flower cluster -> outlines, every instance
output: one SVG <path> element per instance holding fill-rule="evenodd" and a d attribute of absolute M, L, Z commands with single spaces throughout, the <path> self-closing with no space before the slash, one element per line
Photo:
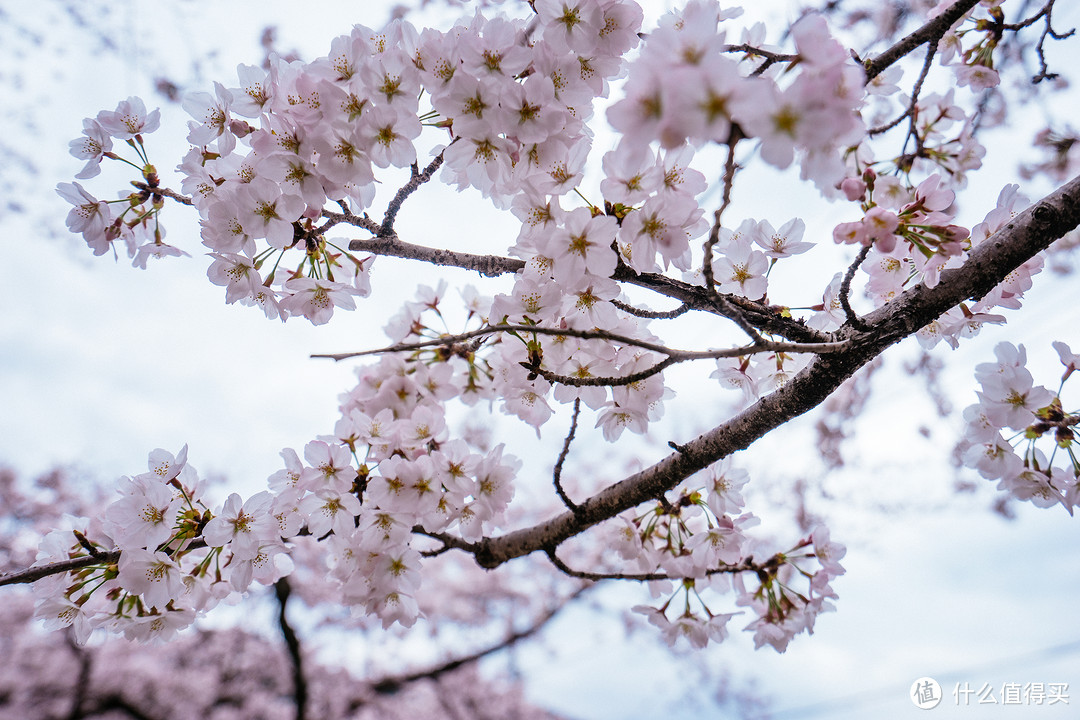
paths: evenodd
<path fill-rule="evenodd" d="M 486 400 L 538 430 L 561 404 L 573 406 L 573 425 L 554 477 L 559 497 L 574 511 L 558 478 L 584 403 L 606 441 L 647 432 L 672 394 L 661 371 L 684 358 L 719 358 L 712 377 L 750 402 L 783 386 L 819 352 L 838 351 L 849 341 L 830 331 L 859 325 L 847 299 L 854 270 L 834 276 L 822 298 L 801 320 L 770 301 L 770 274 L 777 262 L 809 251 L 804 221 L 721 223 L 746 148 L 777 169 L 795 166 L 825 195 L 858 204 L 858 216 L 832 230 L 835 242 L 856 246 L 868 293 L 878 307 L 917 283 L 931 288 L 1026 205 L 1014 185 L 1005 188 L 984 221 L 970 230 L 955 224 L 955 192 L 985 153 L 953 92 L 920 95 L 922 76 L 899 119 L 869 131 L 862 116 L 868 93 L 884 103 L 899 92 L 895 68 L 866 84 L 867 70 L 831 36 L 822 15 L 807 14 L 790 28 L 794 54 L 766 47 L 763 25 L 743 30 L 738 44 L 727 43 L 738 10 L 722 10 L 716 0 L 692 0 L 642 36 L 643 11 L 633 0 L 533 0 L 526 18 L 476 13 L 443 33 L 397 19 L 379 31 L 358 24 L 311 63 L 270 56 L 266 68 L 240 65 L 235 83 L 185 97 L 190 148 L 179 166 L 183 194 L 164 188 L 143 140 L 160 122 L 136 97 L 88 120 L 70 152 L 86 162 L 77 179 L 94 178 L 104 160 L 130 164 L 140 173 L 132 191 L 102 202 L 76 182 L 58 186 L 71 208 L 66 222 L 100 256 L 121 242 L 136 265 L 183 252 L 165 242 L 160 210 L 172 198 L 198 210 L 211 283 L 224 288 L 226 302 L 259 307 L 268 318 L 304 317 L 318 325 L 370 293 L 371 251 L 515 274 L 511 289 L 490 299 L 463 290 L 467 330 L 452 336 L 440 309 L 447 287 L 424 288 L 385 327 L 392 343 L 343 396 L 335 432 L 281 453 L 285 467 L 269 479 L 270 490 L 214 506 L 185 455 L 154 451 L 148 473 L 120 480 L 120 496 L 97 521 L 79 521 L 48 536 L 37 562 L 75 561 L 76 569 L 38 581 L 38 613 L 50 627 L 73 626 L 81 642 L 97 626 L 140 639 L 167 637 L 224 598 L 292 571 L 291 554 L 318 543 L 342 601 L 358 615 L 409 626 L 418 618 L 423 536 L 475 553 L 505 520 L 521 465 L 503 447 L 450 433 L 448 403 Z M 723 461 L 676 489 L 680 497 L 624 516 L 615 549 L 643 575 L 678 582 L 659 607 L 639 607 L 671 642 L 683 637 L 696 647 L 725 638 L 731 614 L 713 612 L 701 593 L 733 589 L 757 642 L 781 650 L 830 606 L 843 552 L 823 527 L 766 560 L 745 531 L 756 524 L 739 493 L 747 478 Z M 1021 350 L 1002 346 L 998 366 L 979 366 L 980 403 L 969 410 L 969 463 L 1021 499 L 1072 508 L 1078 501 L 1071 415 L 1056 394 L 1034 386 Z M 437 175 L 448 185 L 474 189 L 522 222 L 508 259 L 412 246 L 398 238 L 393 222 L 404 200 Z M 926 347 L 975 334 L 985 322 L 1003 322 L 993 309 L 1018 307 L 1042 261 L 1036 257 L 976 301 L 961 303 L 917 333 Z M 675 317 L 692 308 L 728 317 L 752 338 L 747 348 L 682 352 L 666 347 L 650 330 L 652 319 Z M 975 22 L 981 39 L 964 51 L 962 29 L 946 35 L 937 51 L 945 64 L 957 57 L 959 84 L 985 89 L 997 83 L 992 56 L 1004 27 L 992 1 L 989 20 Z M 580 188 L 592 148 L 594 103 L 623 77 L 625 94 L 605 114 L 620 139 L 605 155 L 595 203 Z M 722 200 L 711 223 L 699 201 L 710 181 L 690 164 L 706 145 L 727 146 Z M 642 284 L 683 302 L 677 310 L 657 312 L 631 304 L 619 282 Z M 903 152 L 877 160 L 871 140 L 909 119 Z M 369 216 L 380 182 L 409 173 L 378 223 Z M 367 240 L 329 236 L 339 225 L 364 230 Z M 1064 345 L 1059 350 L 1069 376 L 1078 361 Z M 1071 472 L 1052 468 L 1059 452 L 1072 460 Z M 1056 446 L 1049 458 L 1035 444 L 1052 436 Z M 132 160 L 113 151 L 123 143 L 136 154 Z"/>
<path fill-rule="evenodd" d="M 614 104 L 609 112 L 610 123 L 623 134 L 623 152 L 631 152 L 630 147 L 658 139 L 665 148 L 677 148 L 684 143 L 733 142 L 732 129 L 737 126 L 742 136 L 759 139 L 762 158 L 780 169 L 792 164 L 797 150 L 803 154 L 803 175 L 828 191 L 843 175 L 843 165 L 838 151 L 857 143 L 866 129 L 858 112 L 864 96 L 862 70 L 830 35 L 823 18 L 810 14 L 791 28 L 798 54 L 788 60 L 800 70 L 782 87 L 773 73 L 755 74 L 754 55 L 733 59 L 719 23 L 741 14 L 739 10 L 720 11 L 714 2 L 690 2 L 682 12 L 666 15 L 630 69 L 625 98 Z M 760 26 L 743 37 L 744 46 L 762 39 L 765 30 Z M 772 66 L 777 70 L 788 65 L 783 63 Z"/>
<path fill-rule="evenodd" d="M 705 485 L 691 492 L 683 492 L 675 503 L 663 502 L 639 516 L 621 516 L 614 547 L 618 554 L 644 574 L 659 572 L 678 583 L 673 592 L 668 582 L 653 582 L 653 592 L 669 595 L 659 607 L 643 605 L 633 607 L 659 629 L 671 645 L 684 638 L 692 647 L 700 648 L 727 638 L 727 623 L 739 613 L 717 613 L 712 610 L 701 593 L 736 590 L 736 605 L 749 608 L 756 618 L 744 628 L 754 632 L 756 648 L 768 644 L 783 653 L 792 637 L 804 631 L 812 633 L 817 614 L 834 608 L 828 601 L 837 597 L 829 582 L 846 571 L 839 563 L 846 551 L 843 546 L 830 541 L 828 530 L 822 526 L 790 549 L 775 554 L 765 562 L 754 562 L 753 540 L 744 533 L 760 521 L 750 513 L 741 513 L 744 502 L 741 491 L 749 479 L 747 472 L 733 467 L 728 458 L 703 471 Z M 748 590 L 744 576 L 751 573 L 757 580 L 756 586 Z M 794 588 L 800 578 L 808 583 L 805 592 Z M 818 566 L 812 573 L 807 567 L 810 562 Z"/>
<path fill-rule="evenodd" d="M 949 210 L 955 192 L 942 186 L 937 175 L 932 176 L 913 189 L 906 188 L 894 178 L 874 177 L 872 171 L 866 171 L 868 181 L 859 193 L 866 192 L 871 199 L 864 220 L 838 226 L 834 235 L 839 241 L 862 242 L 871 247 L 860 269 L 868 276 L 867 293 L 879 308 L 918 282 L 930 287 L 937 285 L 942 271 L 963 266 L 970 250 L 984 242 L 1029 204 L 1016 185 L 1007 185 L 1000 193 L 995 207 L 970 231 L 952 224 Z M 1006 318 L 991 311 L 999 308 L 1018 309 L 1024 294 L 1032 285 L 1032 276 L 1042 271 L 1043 257 L 1036 255 L 1011 274 L 1000 284 L 976 302 L 960 304 L 920 330 L 917 336 L 923 346 L 929 348 L 943 340 L 955 348 L 961 338 L 975 336 L 984 323 L 1003 323 Z"/>
<path fill-rule="evenodd" d="M 270 493 L 260 493 L 242 504 L 234 493 L 217 515 L 210 512 L 203 498 L 207 486 L 188 463 L 186 445 L 177 456 L 160 449 L 149 454 L 148 472 L 118 481 L 119 499 L 108 506 L 99 520 L 70 519 L 68 526 L 50 532 L 43 540 L 35 565 L 85 558 L 88 562 L 77 570 L 47 577 L 35 583 L 36 615 L 44 620 L 46 628 L 72 627 L 81 644 L 94 628 L 101 627 L 137 640 L 166 640 L 232 593 L 245 591 L 253 580 L 267 585 L 293 569 L 273 516 Z"/>
<path fill-rule="evenodd" d="M 238 88 L 215 83 L 215 94 L 195 93 L 184 99 L 183 108 L 194 117 L 187 139 L 194 145 L 180 166 L 182 187 L 202 216 L 202 239 L 214 260 L 208 273 L 211 281 L 226 288 L 226 300 L 260 307 L 270 318 L 304 316 L 316 324 L 327 323 L 335 308 L 352 309 L 369 291 L 370 258 L 358 258 L 315 226 L 328 202 L 337 203 L 346 213 L 369 206 L 375 194 L 376 169 L 412 167 L 417 161 L 416 142 L 425 123 L 450 130 L 453 142 L 435 153 L 445 160 L 444 179 L 461 187 L 471 186 L 506 205 L 519 192 L 562 195 L 577 184 L 590 142 L 585 127 L 595 97 L 607 94 L 607 80 L 619 72 L 621 55 L 636 45 L 642 14 L 636 3 L 612 0 L 570 3 L 538 2 L 539 26 L 476 14 L 470 23 L 445 32 L 419 31 L 405 21 L 395 21 L 380 32 L 361 26 L 331 42 L 330 54 L 307 64 L 274 58 L 269 70 L 240 65 Z M 94 175 L 102 158 L 120 159 L 111 150 L 112 139 L 127 139 L 138 151 L 147 190 L 119 201 L 131 205 L 120 218 L 77 184 L 61 184 L 60 194 L 74 206 L 67 223 L 100 255 L 118 238 L 125 239 L 133 256 L 142 231 L 152 242 L 140 245 L 136 264 L 145 267 L 145 257 L 180 253 L 161 241 L 164 233 L 156 217 L 163 198 L 142 146 L 142 135 L 158 127 L 158 110 L 147 115 L 141 100 L 130 98 L 115 111 L 85 122 L 85 137 L 72 143 L 72 153 L 89 161 L 80 178 Z M 430 107 L 421 109 L 420 97 L 425 94 Z"/>
<path fill-rule="evenodd" d="M 939 63 L 943 66 L 952 66 L 955 72 L 956 84 L 962 87 L 967 86 L 976 91 L 994 88 L 1000 84 L 1000 75 L 994 68 L 993 54 L 1002 37 L 1003 12 L 999 6 L 1000 2 L 984 3 L 988 7 L 989 19 L 963 18 L 953 30 L 945 34 L 938 43 Z M 977 39 L 965 49 L 964 44 L 966 36 L 975 34 Z M 965 23 L 970 23 L 971 27 L 959 27 Z M 945 3 L 941 3 L 938 10 L 943 10 Z"/>
<path fill-rule="evenodd" d="M 618 438 L 626 428 L 644 434 L 649 422 L 662 414 L 661 401 L 670 394 L 659 374 L 626 383 L 620 381 L 660 362 L 658 355 L 632 343 L 657 339 L 647 330 L 647 321 L 626 315 L 612 303 L 621 294 L 618 284 L 609 277 L 618 261 L 613 246 L 620 230 L 615 217 L 592 214 L 586 207 L 564 212 L 555 198 L 540 207 L 516 206 L 525 219 L 516 249 L 529 258 L 524 270 L 518 274 L 511 292 L 495 296 L 486 314 L 492 325 L 509 324 L 523 328 L 499 343 L 489 360 L 494 374 L 494 387 L 507 412 L 538 428 L 553 414 L 547 397 L 565 404 L 579 400 L 600 414 L 597 424 L 609 441 Z M 575 331 L 586 333 L 596 330 L 625 337 L 627 341 L 615 342 L 609 337 L 573 337 Z M 553 335 L 527 331 L 526 327 L 546 328 Z"/>
<path fill-rule="evenodd" d="M 459 355 L 445 355 L 431 368 L 421 359 L 387 355 L 375 366 L 361 370 L 359 386 L 343 397 L 342 416 L 332 436 L 306 444 L 303 462 L 293 449 L 281 452 L 286 467 L 269 478 L 270 489 L 243 500 L 234 493 L 213 513 L 204 500 L 205 484 L 186 460 L 186 447 L 176 456 L 159 449 L 150 454 L 149 472 L 119 481 L 120 498 L 106 509 L 102 520 L 53 531 L 43 541 L 36 565 L 81 558 L 88 562 L 73 572 L 53 575 L 36 583 L 37 613 L 51 629 L 72 625 L 81 643 L 98 626 L 137 639 L 166 639 L 233 592 L 245 592 L 251 583 L 270 584 L 292 570 L 290 542 L 304 534 L 324 541 L 330 576 L 338 582 L 345 603 L 384 622 L 410 625 L 417 619 L 420 553 L 410 545 L 415 527 L 431 532 L 453 529 L 466 539 L 479 539 L 500 519 L 513 494 L 513 477 L 521 464 L 498 447 L 474 453 L 463 439 L 449 438 L 441 399 L 464 392 L 461 385 L 475 382 L 478 370 Z"/>
<path fill-rule="evenodd" d="M 1033 377 L 1026 367 L 1027 359 L 1025 347 L 1001 342 L 995 349 L 997 363 L 984 363 L 976 366 L 976 378 L 980 381 L 979 402 L 966 408 L 963 415 L 966 422 L 965 439 L 970 445 L 963 458 L 965 465 L 974 468 L 985 478 L 1000 481 L 997 487 L 1015 498 L 1045 508 L 1060 504 L 1071 514 L 1080 500 L 1080 464 L 1074 454 L 1075 427 L 1080 421 L 1080 414 L 1066 410 L 1060 395 L 1065 382 L 1080 365 L 1080 356 L 1075 355 L 1065 343 L 1055 341 L 1054 346 L 1065 369 L 1057 392 L 1035 384 Z M 1049 458 L 1039 445 L 1050 445 Z"/>
<path fill-rule="evenodd" d="M 115 111 L 102 111 L 94 118 L 84 119 L 83 137 L 70 142 L 71 154 L 88 162 L 75 178 L 86 179 L 100 175 L 100 163 L 107 158 L 128 164 L 140 171 L 141 182 L 133 183 L 140 191 L 127 194 L 114 201 L 103 201 L 96 198 L 79 183 L 60 183 L 57 189 L 58 194 L 73 206 L 66 219 L 67 226 L 72 232 L 81 234 L 95 255 L 102 255 L 114 248 L 114 243 L 122 241 L 135 266 L 145 268 L 148 258 L 183 255 L 187 253 L 163 242 L 165 231 L 158 219 L 163 203 L 157 170 L 149 161 L 142 136 L 157 130 L 160 124 L 160 113 L 158 109 L 148 113 L 142 99 L 131 97 L 119 103 Z M 126 159 L 112 151 L 114 139 L 124 141 L 136 154 L 136 161 Z M 123 209 L 116 213 L 114 205 Z"/>
<path fill-rule="evenodd" d="M 935 173 L 914 189 L 913 198 L 901 206 L 897 212 L 892 212 L 887 208 L 895 201 L 896 193 L 884 192 L 883 204 L 867 203 L 866 213 L 861 221 L 839 224 L 833 231 L 834 240 L 839 243 L 871 245 L 882 254 L 892 253 L 900 240 L 909 245 L 903 250 L 912 255 L 919 253 L 926 257 L 936 254 L 947 258 L 963 252 L 963 243 L 968 237 L 968 230 L 951 223 L 952 216 L 946 212 L 953 204 L 956 192 L 941 185 L 941 177 Z M 856 200 L 868 191 L 872 198 L 876 179 L 872 170 L 864 172 L 865 183 L 845 182 L 845 188 Z M 927 281 L 934 285 L 935 278 L 928 277 Z"/>

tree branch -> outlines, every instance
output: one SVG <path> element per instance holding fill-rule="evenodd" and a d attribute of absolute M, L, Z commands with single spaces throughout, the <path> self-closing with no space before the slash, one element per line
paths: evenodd
<path fill-rule="evenodd" d="M 425 670 L 399 675 L 391 676 L 372 682 L 371 686 L 376 692 L 388 694 L 397 692 L 403 686 L 421 679 L 436 679 L 445 674 L 490 655 L 513 646 L 517 643 L 536 634 L 560 612 L 567 605 L 589 589 L 590 585 L 582 585 L 567 597 L 541 614 L 531 625 L 523 630 L 510 633 L 506 637 L 486 648 L 470 654 L 458 657 Z"/>
<path fill-rule="evenodd" d="M 441 151 L 421 173 L 417 164 L 413 163 L 411 179 L 399 189 L 395 196 L 390 202 L 384 215 L 384 219 L 378 233 L 381 238 L 393 234 L 393 223 L 404 201 L 423 184 L 429 181 L 437 169 L 443 164 L 444 156 Z"/>
<path fill-rule="evenodd" d="M 1070 230 L 1080 225 L 1080 176 L 1026 210 L 990 238 L 974 248 L 962 267 L 944 271 L 933 289 L 920 284 L 863 318 L 869 330 L 863 333 L 847 327 L 841 331 L 853 344 L 843 351 L 819 356 L 787 383 L 730 420 L 693 439 L 663 460 L 610 486 L 580 504 L 577 513 L 563 513 L 541 524 L 477 542 L 476 559 L 483 567 L 494 568 L 511 559 L 555 547 L 592 526 L 670 490 L 687 477 L 726 456 L 743 449 L 781 425 L 819 405 L 851 375 L 890 346 L 912 334 L 959 303 L 984 296 L 1005 279 L 1007 275 Z"/>
<path fill-rule="evenodd" d="M 916 48 L 927 42 L 937 42 L 964 15 L 977 5 L 980 0 L 958 0 L 941 14 L 899 41 L 872 60 L 865 62 L 866 82 L 870 82 L 876 76 Z"/>
<path fill-rule="evenodd" d="M 613 279 L 648 289 L 688 304 L 691 308 L 729 318 L 737 322 L 741 320 L 760 331 L 784 337 L 795 342 L 820 343 L 835 340 L 831 335 L 808 327 L 801 321 L 785 317 L 778 310 L 741 296 L 722 294 L 712 297 L 704 287 L 690 284 L 660 274 L 650 273 L 636 274 L 628 268 L 622 267 L 613 275 Z"/>
<path fill-rule="evenodd" d="M 703 359 L 716 359 L 730 357 L 741 357 L 762 352 L 800 352 L 821 353 L 838 352 L 847 346 L 847 340 L 836 340 L 819 343 L 796 343 L 761 340 L 752 344 L 728 349 L 696 351 L 675 350 L 662 345 L 603 330 L 582 330 L 571 328 L 554 328 L 542 326 L 510 324 L 497 324 L 453 335 L 448 335 L 432 340 L 415 343 L 402 343 L 377 349 L 333 354 L 314 354 L 310 357 L 339 361 L 356 357 L 397 352 L 413 352 L 429 348 L 452 346 L 473 338 L 504 332 L 519 333 L 533 333 L 542 335 L 606 340 L 644 349 L 665 355 L 673 362 Z M 613 384 L 605 380 L 623 380 L 619 378 L 606 379 L 602 382 L 595 382 L 596 378 L 580 379 L 558 380 L 569 385 L 594 385 Z"/>
<path fill-rule="evenodd" d="M 618 299 L 610 301 L 615 307 L 633 316 L 649 319 L 674 319 L 688 312 L 691 308 L 688 304 L 683 303 L 678 307 L 669 311 L 655 311 L 642 309 L 620 301 Z"/>
<path fill-rule="evenodd" d="M 193 200 L 189 197 L 170 189 L 156 186 L 152 186 L 146 183 L 138 181 L 132 181 L 131 185 L 143 192 L 148 194 L 170 198 L 182 204 L 189 206 L 193 206 Z"/>
<path fill-rule="evenodd" d="M 1037 84 L 1044 80 L 1055 79 L 1058 75 L 1049 71 L 1044 49 L 1045 41 L 1048 36 L 1056 40 L 1061 40 L 1072 36 L 1075 32 L 1075 28 L 1063 33 L 1055 32 L 1052 26 L 1052 11 L 1055 0 L 1049 0 L 1040 13 L 1030 19 L 1032 23 L 1041 16 L 1045 16 L 1045 25 L 1036 46 L 1036 52 L 1040 67 L 1039 73 L 1032 77 L 1032 83 Z M 1021 23 L 1021 27 L 1027 26 Z"/>
<path fill-rule="evenodd" d="M 845 313 L 848 323 L 857 330 L 864 331 L 869 330 L 868 326 L 861 320 L 851 307 L 849 298 L 851 285 L 855 273 L 867 256 L 871 247 L 870 245 L 864 245 L 843 276 L 838 295 L 841 306 Z"/>
<path fill-rule="evenodd" d="M 86 704 L 87 690 L 91 687 L 90 680 L 92 665 L 92 658 L 90 652 L 85 648 L 80 647 L 75 640 L 72 629 L 68 628 L 65 634 L 68 646 L 76 656 L 79 664 L 79 670 L 73 690 L 74 694 L 71 711 L 68 716 L 68 720 L 78 720 L 84 716 L 84 708 Z"/>
<path fill-rule="evenodd" d="M 552 564 L 561 572 L 572 577 L 596 582 L 607 580 L 625 580 L 643 582 L 666 580 L 681 580 L 684 578 L 672 576 L 666 573 L 599 573 L 575 570 L 566 565 L 557 555 L 556 551 L 551 548 L 546 548 L 545 553 Z M 732 574 L 751 571 L 758 572 L 771 565 L 777 565 L 778 557 L 774 556 L 764 563 L 754 563 L 752 557 L 747 557 L 739 565 L 730 565 L 706 570 L 704 575 L 712 575 L 728 573 Z"/>
<path fill-rule="evenodd" d="M 580 410 L 581 398 L 575 398 L 573 406 L 571 425 L 553 470 L 553 484 L 558 495 L 566 507 L 572 512 L 577 509 L 577 505 L 567 495 L 561 481 L 562 470 L 572 442 L 576 432 Z"/>
<path fill-rule="evenodd" d="M 892 121 L 880 126 L 875 127 L 868 130 L 868 136 L 874 136 L 885 132 L 896 126 L 906 118 L 909 118 L 908 136 L 905 140 L 905 146 L 910 138 L 917 133 L 916 123 L 916 109 L 923 84 L 932 66 L 937 48 L 937 44 L 930 44 L 927 49 L 922 68 L 910 94 L 908 104 L 904 112 Z"/>
<path fill-rule="evenodd" d="M 303 670 L 303 658 L 299 638 L 287 620 L 286 609 L 288 600 L 291 593 L 291 586 L 284 576 L 274 583 L 275 596 L 279 605 L 278 622 L 287 647 L 292 666 L 292 673 L 294 688 L 294 698 L 296 709 L 295 720 L 305 720 L 306 716 L 307 696 L 307 684 Z"/>
<path fill-rule="evenodd" d="M 367 239 L 352 239 L 348 248 L 353 251 L 364 251 L 387 256 L 418 260 L 441 266 L 449 266 L 476 271 L 485 276 L 494 277 L 504 274 L 512 274 L 523 268 L 526 263 L 518 259 L 489 255 L 478 255 L 416 245 L 402 241 L 395 233 Z M 325 217 L 334 218 L 336 214 L 324 212 Z"/>
<path fill-rule="evenodd" d="M 105 553 L 99 553 L 98 557 L 88 556 L 75 558 L 46 565 L 30 567 L 25 570 L 12 572 L 0 575 L 0 585 L 31 583 L 48 576 L 56 574 L 80 569 L 99 564 L 109 564 L 118 562 L 121 552 L 117 550 Z"/>
<path fill-rule="evenodd" d="M 760 331 L 782 336 L 793 341 L 817 343 L 831 341 L 830 335 L 808 327 L 802 322 L 784 317 L 778 312 L 762 304 L 739 296 L 721 294 L 712 298 L 705 288 L 653 273 L 638 274 L 624 266 L 618 268 L 612 279 L 645 288 L 680 301 L 693 309 L 707 312 L 745 323 Z M 387 236 L 350 240 L 349 250 L 421 261 L 437 265 L 475 271 L 489 277 L 515 273 L 525 267 L 524 260 L 492 255 L 479 255 L 429 247 L 403 242 L 395 233 Z M 323 215 L 332 222 L 365 222 L 359 216 L 334 213 L 324 210 Z M 369 217 L 366 222 L 374 226 Z"/>
<path fill-rule="evenodd" d="M 73 571 L 96 565 L 107 565 L 117 563 L 123 551 L 117 550 L 104 552 L 98 551 L 94 556 L 83 556 L 39 566 L 33 566 L 24 570 L 12 572 L 0 575 L 0 586 L 31 583 L 48 576 L 66 572 Z M 198 537 L 182 547 L 185 552 L 206 547 L 205 541 Z"/>
<path fill-rule="evenodd" d="M 112 693 L 101 698 L 80 717 L 91 717 L 117 711 L 125 713 L 133 720 L 158 720 L 132 704 L 118 693 Z"/>

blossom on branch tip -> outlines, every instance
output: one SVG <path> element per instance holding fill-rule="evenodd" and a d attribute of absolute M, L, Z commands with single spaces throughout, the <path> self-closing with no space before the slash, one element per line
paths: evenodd
<path fill-rule="evenodd" d="M 74 177 L 78 179 L 87 179 L 92 178 L 100 174 L 100 164 L 106 153 L 110 153 L 112 149 L 112 138 L 102 125 L 96 119 L 86 118 L 83 122 L 83 137 L 70 141 L 70 153 L 77 158 L 87 160 L 85 167 Z"/>
<path fill-rule="evenodd" d="M 129 140 L 139 135 L 153 132 L 160 127 L 160 110 L 156 109 L 148 114 L 145 105 L 141 98 L 135 97 L 131 97 L 119 103 L 115 111 L 103 111 L 98 114 L 97 120 L 101 127 L 114 138 L 121 140 Z"/>
<path fill-rule="evenodd" d="M 116 238 L 115 233 L 111 239 L 107 230 L 113 221 L 113 216 L 108 204 L 99 200 L 89 193 L 78 183 L 60 183 L 57 187 L 57 193 L 74 206 L 69 212 L 66 219 L 67 226 L 72 232 L 82 234 L 96 256 L 105 253 L 110 246 L 110 240 Z"/>

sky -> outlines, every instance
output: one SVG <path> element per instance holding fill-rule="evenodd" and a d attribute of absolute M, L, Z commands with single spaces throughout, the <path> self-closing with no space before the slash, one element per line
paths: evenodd
<path fill-rule="evenodd" d="M 161 16 L 155 3 L 34 3 L 0 0 L 0 93 L 15 100 L 0 110 L 0 151 L 11 159 L 0 173 L 0 242 L 7 264 L 0 302 L 0 460 L 29 475 L 63 463 L 100 482 L 142 471 L 150 449 L 190 447 L 191 462 L 205 475 L 227 477 L 228 488 L 251 494 L 281 465 L 278 452 L 333 429 L 338 394 L 350 387 L 353 366 L 310 359 L 310 354 L 366 349 L 384 344 L 381 327 L 419 283 L 435 284 L 440 276 L 427 268 L 381 258 L 374 267 L 374 300 L 322 327 L 265 321 L 254 309 L 223 304 L 223 290 L 207 282 L 193 218 L 180 207 L 165 217 L 170 237 L 195 257 L 156 263 L 146 272 L 92 254 L 62 225 L 67 206 L 52 191 L 82 167 L 66 150 L 87 117 L 135 93 L 158 105 L 151 83 L 162 74 L 207 89 L 215 78 L 230 84 L 236 63 L 260 61 L 259 34 L 268 23 L 279 26 L 279 47 L 313 58 L 355 22 L 378 26 L 387 15 L 373 3 L 307 2 L 303 14 L 287 2 L 248 4 L 182 2 Z M 784 655 L 758 650 L 741 634 L 703 656 L 676 658 L 587 608 L 573 609 L 547 630 L 545 646 L 519 651 L 514 660 L 536 702 L 578 719 L 643 718 L 664 712 L 682 717 L 717 717 L 695 664 L 728 669 L 737 685 L 770 697 L 775 718 L 908 718 L 920 712 L 907 697 L 915 679 L 937 678 L 946 697 L 929 717 L 1072 718 L 1080 701 L 1080 629 L 1074 608 L 1080 585 L 1077 523 L 1060 509 L 1021 508 L 1012 522 L 991 513 L 992 487 L 957 496 L 947 458 L 960 429 L 959 420 L 937 420 L 914 380 L 897 371 L 895 361 L 875 388 L 874 400 L 849 446 L 849 466 L 824 478 L 812 505 L 848 549 L 837 612 L 821 616 L 814 637 L 798 637 Z M 1075 278 L 1044 282 L 1026 302 L 1031 310 L 1018 324 L 990 329 L 955 353 L 939 349 L 947 364 L 943 382 L 959 408 L 975 400 L 971 370 L 1001 339 L 1024 343 L 1049 384 L 1058 372 L 1049 342 L 1061 338 L 1080 348 L 1075 311 L 1063 300 Z M 512 217 L 493 211 L 473 195 L 426 187 L 422 199 L 402 213 L 399 229 L 406 240 L 471 248 L 488 238 L 493 250 L 518 231 Z M 816 475 L 811 421 L 795 421 L 745 458 L 756 482 L 750 509 L 767 517 L 771 505 L 790 509 L 791 482 Z M 796 186 L 780 205 L 756 191 L 738 195 L 735 212 L 780 224 L 797 214 L 826 239 L 837 210 Z M 1072 704 L 1026 708 L 955 703 L 954 688 L 1070 682 Z M 711 368 L 699 367 L 673 375 L 692 389 L 671 403 L 659 437 L 689 437 L 718 410 L 695 399 Z M 1005 153 L 969 189 L 986 202 L 964 205 L 976 222 L 1014 172 L 1016 157 Z M 174 130 L 151 139 L 152 160 L 167 168 L 186 150 L 180 108 L 166 105 L 162 124 Z M 556 422 L 537 444 L 519 429 L 510 431 L 524 449 L 551 465 L 565 424 Z M 596 603 L 615 608 L 643 600 L 633 588 L 604 590 Z M 696 327 L 675 325 L 672 343 L 692 342 Z M 449 274 L 453 288 L 479 281 L 475 275 Z M 824 247 L 822 272 L 827 283 L 835 249 Z M 900 360 L 918 355 L 910 341 L 893 353 Z M 659 458 L 664 442 L 657 439 L 640 447 Z M 784 180 L 768 173 L 748 179 L 748 185 Z M 492 281 L 482 287 L 490 295 L 506 286 Z M 1045 188 L 1035 184 L 1024 189 L 1034 198 Z"/>

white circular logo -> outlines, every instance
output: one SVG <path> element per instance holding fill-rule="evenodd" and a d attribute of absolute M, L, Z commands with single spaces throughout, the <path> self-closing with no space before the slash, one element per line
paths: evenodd
<path fill-rule="evenodd" d="M 932 678 L 928 677 L 923 677 L 918 679 L 912 684 L 909 696 L 915 706 L 921 709 L 931 709 L 937 707 L 942 699 L 942 693 L 941 688 L 938 682 Z"/>

